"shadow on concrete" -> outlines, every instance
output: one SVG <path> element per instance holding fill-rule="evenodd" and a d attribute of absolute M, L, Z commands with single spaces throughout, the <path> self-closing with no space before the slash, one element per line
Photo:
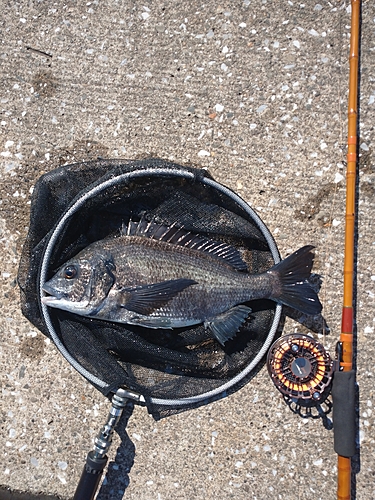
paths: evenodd
<path fill-rule="evenodd" d="M 61 497 L 56 496 L 52 495 L 48 495 L 41 493 L 35 493 L 35 494 L 24 492 L 12 491 L 7 488 L 0 486 L 0 496 L 1 500 L 61 500 Z"/>

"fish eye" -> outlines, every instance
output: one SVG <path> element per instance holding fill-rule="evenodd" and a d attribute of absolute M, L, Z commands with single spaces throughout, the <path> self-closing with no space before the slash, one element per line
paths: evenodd
<path fill-rule="evenodd" d="M 77 267 L 73 265 L 68 265 L 70 266 L 65 267 L 64 272 L 64 278 L 68 279 L 72 279 L 76 277 L 77 275 Z"/>

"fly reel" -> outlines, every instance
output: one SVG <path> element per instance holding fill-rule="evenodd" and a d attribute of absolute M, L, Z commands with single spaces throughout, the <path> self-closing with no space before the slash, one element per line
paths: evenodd
<path fill-rule="evenodd" d="M 270 348 L 267 359 L 267 365 L 269 373 L 277 389 L 283 394 L 286 401 L 304 407 L 310 407 L 319 405 L 326 399 L 330 392 L 330 388 L 334 370 L 334 363 L 330 356 L 323 346 L 313 338 L 302 334 L 291 334 L 280 337 Z"/>

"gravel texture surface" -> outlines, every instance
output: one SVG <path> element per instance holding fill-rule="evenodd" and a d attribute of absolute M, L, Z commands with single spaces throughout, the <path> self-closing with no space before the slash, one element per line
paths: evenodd
<path fill-rule="evenodd" d="M 1 368 L 1 449 L 0 484 L 6 489 L 68 499 L 73 495 L 87 453 L 109 410 L 108 401 L 76 373 L 51 343 L 21 315 L 16 277 L 18 264 L 29 221 L 30 194 L 38 176 L 60 165 L 94 158 L 140 158 L 152 156 L 207 168 L 216 180 L 232 188 L 256 210 L 272 232 L 283 256 L 308 243 L 316 246 L 315 270 L 325 278 L 320 295 L 331 334 L 316 336 L 332 354 L 340 333 L 342 289 L 350 2 L 248 0 L 235 2 L 161 1 L 2 2 L 1 28 L 0 210 L 1 292 L 0 356 Z M 234 395 L 201 408 L 155 422 L 142 407 L 128 408 L 110 452 L 110 465 L 98 499 L 249 499 L 336 499 L 337 457 L 333 449 L 333 432 L 325 428 L 321 419 L 301 418 L 286 406 L 263 368 L 255 379 Z M 363 1 L 362 26 L 356 301 L 359 454 L 354 458 L 355 482 L 352 487 L 358 500 L 375 499 L 374 292 L 374 215 L 375 2 Z M 301 331 L 301 326 L 288 318 L 283 332 Z"/>

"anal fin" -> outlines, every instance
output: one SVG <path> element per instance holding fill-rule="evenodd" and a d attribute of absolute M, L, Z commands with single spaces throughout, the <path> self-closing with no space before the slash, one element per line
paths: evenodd
<path fill-rule="evenodd" d="M 210 329 L 213 334 L 220 344 L 224 345 L 226 341 L 233 339 L 236 334 L 251 312 L 250 308 L 244 305 L 238 305 L 218 315 L 214 319 L 204 322 L 205 326 Z"/>

